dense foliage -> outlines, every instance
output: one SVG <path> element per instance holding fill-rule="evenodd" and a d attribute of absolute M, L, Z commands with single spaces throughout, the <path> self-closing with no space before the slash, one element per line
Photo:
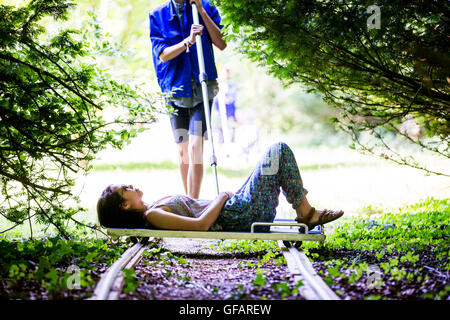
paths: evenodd
<path fill-rule="evenodd" d="M 406 164 L 433 172 L 414 160 L 405 156 L 389 143 L 389 133 L 404 137 L 407 141 L 445 157 L 449 158 L 449 82 L 448 75 L 450 44 L 448 18 L 450 14 L 450 4 L 445 1 L 378 1 L 375 9 L 372 2 L 364 1 L 307 0 L 303 1 L 291 0 L 262 1 L 244 0 L 233 1 L 215 0 L 228 26 L 228 36 L 239 43 L 240 51 L 254 61 L 266 66 L 270 73 L 283 80 L 286 84 L 301 83 L 310 90 L 321 93 L 327 102 L 337 108 L 340 116 L 332 118 L 339 128 L 350 134 L 357 148 L 362 151 L 378 155 L 401 164 Z M 366 132 L 377 139 L 364 140 L 362 132 Z"/>
<path fill-rule="evenodd" d="M 439 200 L 431 198 L 400 208 L 397 212 L 387 211 L 377 208 L 367 208 L 368 218 L 354 217 L 341 221 L 336 229 L 327 237 L 326 246 L 321 247 L 313 243 L 305 244 L 305 250 L 311 258 L 316 261 L 319 272 L 333 289 L 345 297 L 373 299 L 437 299 L 448 300 L 450 293 L 449 279 L 450 269 L 449 252 L 450 224 L 450 199 Z"/>
<path fill-rule="evenodd" d="M 97 152 L 109 145 L 120 148 L 137 134 L 136 121 L 152 123 L 155 109 L 152 96 L 138 91 L 129 85 L 116 82 L 99 66 L 98 57 L 102 55 L 117 55 L 117 50 L 103 36 L 95 20 L 82 30 L 46 30 L 42 21 L 51 17 L 57 21 L 67 19 L 73 4 L 65 0 L 34 0 L 21 7 L 0 5 L 1 20 L 0 25 L 0 174 L 0 213 L 16 225 L 28 221 L 32 228 L 32 218 L 45 225 L 53 225 L 61 235 L 67 235 L 66 223 L 76 213 L 84 209 L 75 207 L 73 200 L 77 200 L 71 191 L 76 175 L 89 170 L 89 163 Z M 62 204 L 66 200 L 73 205 Z"/>
<path fill-rule="evenodd" d="M 91 296 L 102 272 L 118 258 L 125 250 L 122 243 L 112 244 L 99 239 L 98 240 L 85 238 L 66 240 L 59 237 L 49 237 L 47 238 L 20 240 L 9 240 L 5 238 L 0 238 L 0 252 L 2 256 L 2 264 L 0 268 L 0 299 L 67 299 L 83 299 Z"/>
<path fill-rule="evenodd" d="M 449 245 L 450 200 L 427 199 L 395 211 L 369 207 L 365 208 L 366 216 L 345 217 L 334 223 L 334 229 L 326 228 L 327 238 L 324 244 L 304 242 L 302 248 L 312 261 L 316 269 L 332 289 L 343 298 L 358 299 L 448 299 L 450 292 L 448 283 L 450 270 Z M 90 297 L 100 276 L 125 250 L 125 242 L 113 243 L 104 239 L 86 238 L 80 234 L 80 239 L 65 240 L 59 237 L 47 237 L 29 240 L 0 238 L 0 254 L 2 258 L 0 269 L 0 298 L 19 299 L 77 299 Z M 234 266 L 250 274 L 250 280 L 245 288 L 241 285 L 226 290 L 234 293 L 228 299 L 246 299 L 257 293 L 275 291 L 282 298 L 295 298 L 302 283 L 294 283 L 287 281 L 273 281 L 274 274 L 266 268 L 270 265 L 275 271 L 286 263 L 275 241 L 253 241 L 237 240 L 220 242 L 210 247 L 222 253 L 224 259 L 232 257 Z M 144 265 L 138 270 L 125 270 L 125 293 L 136 291 L 149 295 L 148 284 L 166 287 L 168 279 L 182 289 L 195 282 L 192 275 L 202 272 L 202 278 L 209 274 L 183 256 L 163 249 L 156 243 L 150 243 L 144 255 Z M 156 266 L 155 280 L 142 270 L 150 265 Z M 142 291 L 138 290 L 140 282 Z"/>
<path fill-rule="evenodd" d="M 398 209 L 394 211 L 370 207 L 365 208 L 366 217 L 358 216 L 342 218 L 335 223 L 333 230 L 329 227 L 325 227 L 327 238 L 325 243 L 304 242 L 302 246 L 303 250 L 313 262 L 315 268 L 329 286 L 342 298 L 359 300 L 366 299 L 434 299 L 447 300 L 450 296 L 450 287 L 448 283 L 450 276 L 449 245 L 450 199 L 439 200 L 431 198 Z M 219 248 L 227 252 L 253 253 L 262 253 L 258 266 L 267 262 L 278 263 L 280 254 L 276 242 L 250 241 L 240 240 L 226 243 L 220 243 Z"/>

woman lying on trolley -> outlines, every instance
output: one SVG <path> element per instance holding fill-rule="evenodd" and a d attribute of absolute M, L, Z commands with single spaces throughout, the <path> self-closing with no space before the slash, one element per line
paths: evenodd
<path fill-rule="evenodd" d="M 106 228 L 145 228 L 194 231 L 249 231 L 253 222 L 274 222 L 279 195 L 281 190 L 288 201 L 296 212 L 298 222 L 306 224 L 310 230 L 316 226 L 331 222 L 343 216 L 343 210 L 317 210 L 310 205 L 306 197 L 307 191 L 304 187 L 293 152 L 286 143 L 280 142 L 270 146 L 244 184 L 236 193 L 228 192 L 222 192 L 213 200 L 205 200 L 193 199 L 183 195 L 168 196 L 150 204 L 142 200 L 143 192 L 131 185 L 111 185 L 106 188 L 98 201 L 97 208 L 99 222 Z M 259 231 L 267 232 L 269 227 L 261 226 Z"/>

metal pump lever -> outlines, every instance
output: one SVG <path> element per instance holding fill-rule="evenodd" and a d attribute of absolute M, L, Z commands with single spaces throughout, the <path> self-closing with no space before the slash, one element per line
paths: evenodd
<path fill-rule="evenodd" d="M 219 193 L 219 188 L 217 172 L 217 159 L 215 153 L 213 138 L 211 127 L 211 118 L 209 104 L 207 85 L 206 80 L 207 80 L 207 76 L 205 68 L 202 43 L 201 36 L 197 34 L 196 38 L 197 52 L 199 68 L 199 79 L 201 84 L 203 99 L 203 103 L 207 125 L 208 139 L 210 142 L 212 154 L 211 159 L 211 164 L 215 176 L 217 196 Z M 194 3 L 192 3 L 192 12 L 193 16 L 194 24 L 200 24 L 199 19 L 197 5 Z"/>

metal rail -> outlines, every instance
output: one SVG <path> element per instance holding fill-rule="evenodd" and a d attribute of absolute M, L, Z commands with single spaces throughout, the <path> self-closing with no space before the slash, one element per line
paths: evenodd
<path fill-rule="evenodd" d="M 104 274 L 97 285 L 94 291 L 94 295 L 89 300 L 110 300 L 117 299 L 121 291 L 123 283 L 123 279 L 120 279 L 121 276 L 120 272 L 125 268 L 132 268 L 139 260 L 144 249 L 145 249 L 143 243 L 138 242 L 131 247 L 126 250 L 122 255 Z M 113 284 L 115 284 L 117 288 L 113 288 Z"/>
<path fill-rule="evenodd" d="M 340 298 L 330 289 L 316 272 L 308 258 L 302 251 L 297 249 L 298 245 L 302 243 L 296 239 L 288 239 L 278 238 L 278 245 L 287 262 L 288 268 L 295 281 L 302 280 L 304 285 L 299 288 L 301 294 L 308 300 L 340 300 Z M 108 270 L 102 277 L 95 290 L 92 300 L 113 300 L 118 299 L 123 287 L 123 277 L 120 272 L 124 268 L 133 268 L 139 261 L 142 253 L 145 248 L 142 243 L 137 243 L 125 251 L 122 255 Z M 282 226 L 292 225 L 289 223 L 279 222 L 277 225 Z M 323 228 L 320 232 L 323 237 Z"/>
<path fill-rule="evenodd" d="M 305 285 L 299 288 L 301 294 L 308 300 L 341 300 L 326 284 L 321 277 L 317 274 L 308 258 L 304 253 L 293 246 L 287 247 L 285 246 L 284 242 L 279 240 L 278 243 L 280 249 L 286 260 L 289 270 L 295 281 L 302 280 Z"/>

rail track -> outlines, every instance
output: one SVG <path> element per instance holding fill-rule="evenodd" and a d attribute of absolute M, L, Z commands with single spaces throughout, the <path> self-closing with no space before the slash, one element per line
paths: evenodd
<path fill-rule="evenodd" d="M 310 261 L 297 244 L 279 240 L 278 245 L 286 260 L 289 271 L 295 282 L 300 280 L 304 283 L 299 289 L 302 296 L 308 300 L 341 300 L 326 284 L 314 269 Z M 137 242 L 123 253 L 121 257 L 103 274 L 94 291 L 94 295 L 89 299 L 96 300 L 118 300 L 123 287 L 124 279 L 121 272 L 124 268 L 131 269 L 139 262 L 142 257 L 142 253 L 145 249 L 145 242 Z"/>
<path fill-rule="evenodd" d="M 124 278 L 121 271 L 126 268 L 131 269 L 139 262 L 142 257 L 142 253 L 145 249 L 145 242 L 138 242 L 126 250 L 121 256 L 102 276 L 95 289 L 91 300 L 118 300 L 120 294 L 122 290 L 124 282 Z"/>
<path fill-rule="evenodd" d="M 341 300 L 326 284 L 321 277 L 317 274 L 308 258 L 301 249 L 297 248 L 294 246 L 288 246 L 282 241 L 278 241 L 278 245 L 287 262 L 288 268 L 295 281 L 301 280 L 304 285 L 299 288 L 300 292 L 305 299 L 310 300 Z"/>

